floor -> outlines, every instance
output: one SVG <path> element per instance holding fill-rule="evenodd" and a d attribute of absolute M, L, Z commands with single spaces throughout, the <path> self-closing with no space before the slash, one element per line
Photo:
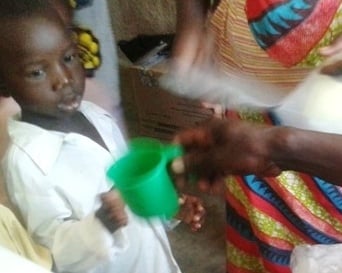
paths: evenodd
<path fill-rule="evenodd" d="M 201 231 L 194 233 L 190 231 L 186 225 L 181 224 L 171 231 L 169 233 L 170 242 L 173 249 L 174 255 L 180 266 L 183 273 L 225 273 L 225 243 L 224 239 L 225 235 L 224 224 L 224 202 L 216 196 L 201 195 L 206 205 L 207 213 L 206 222 Z"/>

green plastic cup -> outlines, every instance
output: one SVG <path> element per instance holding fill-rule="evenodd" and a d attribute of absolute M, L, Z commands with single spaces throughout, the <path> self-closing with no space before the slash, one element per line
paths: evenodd
<path fill-rule="evenodd" d="M 124 200 L 135 214 L 145 217 L 162 216 L 167 218 L 171 218 L 178 212 L 179 208 L 178 195 L 168 171 L 168 165 L 173 159 L 184 154 L 180 146 L 169 144 L 164 144 L 157 140 L 149 138 L 136 138 L 131 141 L 128 152 L 111 166 L 107 172 L 107 176 L 112 180 L 115 186 L 120 192 Z"/>

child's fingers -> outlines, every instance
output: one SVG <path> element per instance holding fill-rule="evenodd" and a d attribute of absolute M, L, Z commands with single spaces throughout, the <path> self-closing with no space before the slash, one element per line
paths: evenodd
<path fill-rule="evenodd" d="M 193 223 L 191 226 L 191 230 L 195 232 L 201 229 L 202 228 L 202 224 L 198 223 Z"/>
<path fill-rule="evenodd" d="M 199 204 L 197 211 L 193 218 L 191 225 L 193 231 L 197 231 L 202 228 L 203 225 L 205 221 L 206 211 L 203 206 Z"/>
<path fill-rule="evenodd" d="M 193 218 L 192 224 L 193 230 L 197 231 L 197 230 L 201 229 L 205 221 L 206 211 L 202 205 L 203 204 L 197 204 L 197 211 Z"/>
<path fill-rule="evenodd" d="M 125 205 L 118 191 L 116 190 L 111 190 L 111 191 L 104 193 L 101 195 L 102 205 L 106 212 L 108 218 L 116 228 L 118 228 L 127 225 L 128 221 L 128 217 L 125 211 Z"/>
<path fill-rule="evenodd" d="M 200 223 L 203 224 L 205 220 L 206 211 L 204 210 L 197 212 L 193 217 L 193 218 L 192 222 L 196 223 Z"/>
<path fill-rule="evenodd" d="M 121 227 L 127 225 L 128 221 L 128 217 L 126 213 L 125 212 L 121 212 L 119 213 L 111 213 L 109 214 L 109 218 L 116 226 Z"/>
<path fill-rule="evenodd" d="M 197 203 L 196 210 L 200 213 L 201 213 L 205 211 L 205 209 L 201 203 L 199 203 L 198 205 Z"/>
<path fill-rule="evenodd" d="M 202 228 L 203 223 L 204 223 L 206 211 L 203 205 L 201 200 L 197 197 L 191 195 L 181 194 L 179 198 L 179 202 L 181 206 L 180 211 L 177 218 L 184 222 L 182 223 L 188 224 L 191 230 L 193 231 L 197 231 Z"/>

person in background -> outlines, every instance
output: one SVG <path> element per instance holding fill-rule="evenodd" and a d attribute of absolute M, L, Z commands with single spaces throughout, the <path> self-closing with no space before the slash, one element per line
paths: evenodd
<path fill-rule="evenodd" d="M 45 246 L 51 251 L 54 263 L 54 272 L 125 272 L 129 273 L 148 272 L 181 272 L 172 254 L 162 218 L 145 219 L 133 214 L 122 200 L 119 193 L 106 178 L 106 168 L 126 150 L 125 141 L 120 130 L 110 115 L 101 108 L 90 102 L 82 101 L 85 85 L 85 73 L 80 61 L 78 51 L 71 31 L 55 8 L 47 0 L 2 0 L 0 4 L 1 38 L 0 81 L 2 85 L 1 96 L 12 96 L 21 108 L 20 116 L 10 120 L 8 124 L 9 144 L 1 162 L 1 169 L 3 173 L 11 202 L 19 209 L 25 225 L 35 241 Z M 183 198 L 184 203 L 179 212 L 183 221 L 188 223 L 193 230 L 200 229 L 204 219 L 205 211 L 199 199 L 195 197 Z M 183 214 L 183 207 L 187 213 Z"/>
<path fill-rule="evenodd" d="M 52 259 L 50 251 L 46 248 L 40 245 L 36 244 L 26 230 L 19 221 L 18 219 L 10 209 L 0 204 L 0 246 L 1 246 L 39 265 L 48 270 L 52 270 Z"/>
<path fill-rule="evenodd" d="M 20 260 L 20 256 L 48 270 L 52 270 L 52 257 L 50 251 L 45 247 L 36 243 L 17 217 L 16 209 L 12 206 L 7 198 L 6 190 L 3 179 L 2 173 L 0 170 L 0 186 L 1 190 L 0 197 L 0 247 L 10 251 L 18 255 L 18 259 L 8 260 L 4 264 L 5 257 L 2 256 L 2 252 L 0 249 L 0 260 L 3 261 L 0 265 L 0 271 L 4 270 L 4 265 L 8 265 L 12 264 L 15 269 Z M 10 140 L 7 131 L 7 121 L 9 117 L 16 114 L 19 110 L 14 102 L 8 98 L 0 97 L 0 158 L 1 160 L 6 151 Z"/>
<path fill-rule="evenodd" d="M 198 186 L 205 190 L 221 191 L 216 185 L 223 185 L 227 214 L 227 272 L 261 273 L 272 272 L 290 272 L 289 262 L 293 248 L 300 244 L 333 244 L 342 242 L 342 221 L 340 208 L 342 174 L 340 166 L 342 161 L 342 139 L 340 135 L 314 132 L 279 126 L 270 126 L 277 119 L 269 113 L 253 111 L 226 109 L 223 120 L 214 119 L 202 125 L 179 133 L 175 139 L 184 146 L 186 153 L 183 159 L 185 167 L 181 164 L 176 168 L 195 174 L 201 181 Z M 192 0 L 184 1 L 178 0 L 177 30 L 172 59 L 173 69 L 184 75 L 194 67 L 209 67 L 225 72 L 234 71 L 280 87 L 290 92 L 313 68 L 320 64 L 325 57 L 330 56 L 341 50 L 341 25 L 342 1 L 268 1 L 224 0 L 218 1 Z M 338 73 L 341 63 L 335 63 L 328 69 L 330 73 Z"/>

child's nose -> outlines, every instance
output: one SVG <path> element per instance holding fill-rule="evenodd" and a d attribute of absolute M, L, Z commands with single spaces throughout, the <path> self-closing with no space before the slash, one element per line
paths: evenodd
<path fill-rule="evenodd" d="M 59 67 L 56 69 L 56 73 L 55 78 L 53 84 L 53 89 L 54 91 L 58 91 L 62 89 L 68 85 L 72 82 L 72 77 L 70 71 L 64 67 Z"/>

